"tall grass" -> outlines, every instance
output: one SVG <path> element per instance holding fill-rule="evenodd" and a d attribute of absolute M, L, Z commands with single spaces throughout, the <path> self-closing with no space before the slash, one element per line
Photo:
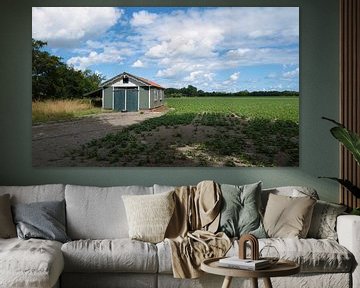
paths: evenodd
<path fill-rule="evenodd" d="M 52 121 L 63 120 L 68 120 L 80 117 L 91 114 L 97 114 L 102 112 L 102 109 L 94 107 L 89 100 L 72 99 L 74 100 L 56 100 L 36 101 L 32 102 L 32 119 L 33 123 L 39 123 Z"/>

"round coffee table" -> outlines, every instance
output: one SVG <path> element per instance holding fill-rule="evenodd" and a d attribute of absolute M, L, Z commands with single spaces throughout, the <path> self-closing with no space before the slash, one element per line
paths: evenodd
<path fill-rule="evenodd" d="M 263 278 L 264 282 L 266 288 L 272 288 L 270 277 L 274 277 L 287 276 L 299 273 L 300 271 L 300 266 L 294 262 L 286 260 L 280 260 L 269 268 L 258 270 L 249 270 L 233 268 L 224 267 L 220 266 L 218 260 L 222 258 L 212 258 L 203 261 L 201 265 L 201 270 L 211 274 L 221 275 L 225 277 L 222 288 L 229 288 L 233 277 L 252 278 L 253 288 L 258 288 L 258 278 Z"/>

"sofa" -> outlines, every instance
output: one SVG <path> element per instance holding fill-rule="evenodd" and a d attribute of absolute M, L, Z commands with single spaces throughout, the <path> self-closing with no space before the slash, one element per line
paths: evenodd
<path fill-rule="evenodd" d="M 18 238 L 0 239 L 0 288 L 21 287 L 88 287 L 124 287 L 128 288 L 135 287 L 221 287 L 223 277 L 207 274 L 197 279 L 175 279 L 172 274 L 171 250 L 167 242 L 152 243 L 129 239 L 129 228 L 122 195 L 149 195 L 161 193 L 175 189 L 170 186 L 155 185 L 151 187 L 135 186 L 101 187 L 53 184 L 29 186 L 0 186 L 0 195 L 10 194 L 11 205 L 48 201 L 65 201 L 66 225 L 66 232 L 70 240 L 64 243 L 50 240 L 36 239 L 23 240 Z M 300 264 L 301 272 L 293 276 L 273 278 L 273 287 L 355 287 L 360 287 L 360 270 L 357 264 L 360 260 L 360 216 L 338 215 L 336 221 L 337 239 L 291 238 L 269 238 L 259 239 L 260 248 L 269 245 L 275 246 L 281 258 L 292 260 Z M 317 197 L 316 191 L 302 187 L 280 187 L 261 190 L 262 206 L 266 208 L 269 193 L 291 196 L 296 196 L 293 191 L 302 191 Z M 251 287 L 251 282 L 246 279 L 234 279 L 231 287 Z M 238 254 L 237 241 L 233 241 L 232 246 L 226 255 L 231 256 Z M 260 288 L 263 283 L 259 281 Z"/>

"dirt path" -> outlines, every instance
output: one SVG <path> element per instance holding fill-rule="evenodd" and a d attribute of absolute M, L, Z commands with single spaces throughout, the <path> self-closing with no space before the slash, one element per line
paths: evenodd
<path fill-rule="evenodd" d="M 37 125 L 32 127 L 32 162 L 34 167 L 57 166 L 77 166 L 69 157 L 64 157 L 67 151 L 78 148 L 79 146 L 88 142 L 93 139 L 100 138 L 110 133 L 117 132 L 130 125 L 138 123 L 150 118 L 159 117 L 167 112 L 145 111 L 142 114 L 138 112 L 134 112 L 120 113 L 122 112 L 100 114 L 79 119 L 79 120 Z"/>

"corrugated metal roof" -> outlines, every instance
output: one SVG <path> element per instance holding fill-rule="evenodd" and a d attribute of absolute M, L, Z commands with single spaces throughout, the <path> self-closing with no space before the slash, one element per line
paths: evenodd
<path fill-rule="evenodd" d="M 166 89 L 155 82 L 151 81 L 141 77 L 137 77 L 140 79 L 144 82 L 149 84 L 150 86 L 154 86 L 162 89 Z"/>
<path fill-rule="evenodd" d="M 124 72 L 102 83 L 100 86 L 101 87 L 105 86 L 126 75 L 127 76 L 131 77 L 129 78 L 134 78 L 134 79 L 147 85 L 150 86 L 156 87 L 161 89 L 165 89 L 165 88 L 155 82 L 149 80 L 126 72 Z"/>

